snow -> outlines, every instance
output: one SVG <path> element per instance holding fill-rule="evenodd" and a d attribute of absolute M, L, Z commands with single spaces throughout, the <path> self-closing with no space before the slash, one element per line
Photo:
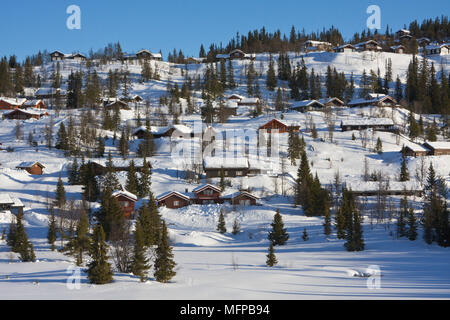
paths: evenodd
<path fill-rule="evenodd" d="M 178 274 L 167 284 L 157 283 L 151 276 L 148 283 L 141 284 L 138 278 L 128 274 L 115 273 L 113 283 L 102 286 L 91 286 L 82 267 L 80 289 L 69 290 L 67 284 L 70 274 L 66 272 L 75 266 L 75 258 L 51 250 L 46 238 L 48 219 L 47 200 L 55 195 L 56 186 L 60 173 L 69 199 L 81 202 L 82 187 L 68 185 L 68 168 L 73 159 L 64 157 L 63 151 L 46 148 L 42 131 L 50 120 L 22 121 L 25 136 L 34 130 L 38 147 L 32 147 L 25 141 L 16 139 L 14 133 L 16 121 L 3 120 L 0 127 L 1 148 L 14 148 L 14 152 L 0 151 L 0 193 L 21 201 L 24 206 L 24 223 L 39 262 L 23 263 L 10 251 L 5 242 L 0 240 L 0 299 L 289 299 L 446 299 L 450 297 L 449 249 L 424 243 L 420 230 L 417 241 L 395 238 L 395 219 L 377 223 L 368 215 L 364 217 L 363 229 L 366 248 L 363 252 L 346 252 L 343 240 L 337 240 L 335 232 L 328 237 L 323 234 L 323 219 L 319 217 L 305 217 L 301 208 L 293 206 L 293 190 L 299 163 L 292 164 L 287 160 L 283 171 L 278 158 L 242 156 L 223 158 L 204 157 L 204 164 L 206 168 L 234 167 L 261 168 L 270 172 L 250 177 L 228 178 L 224 196 L 236 195 L 244 189 L 260 199 L 257 206 L 244 206 L 227 204 L 193 205 L 178 209 L 160 208 L 160 213 L 167 223 Z M 222 133 L 234 130 L 255 133 L 261 125 L 275 118 L 287 123 L 298 123 L 306 143 L 311 172 L 318 175 L 323 185 L 330 186 L 337 171 L 348 186 L 366 190 L 376 187 L 376 182 L 362 182 L 365 159 L 371 172 L 380 170 L 392 189 L 421 188 L 422 184 L 415 176 L 423 161 L 426 168 L 432 163 L 437 173 L 450 183 L 448 155 L 408 158 L 408 166 L 412 180 L 402 185 L 397 181 L 401 163 L 401 149 L 403 145 L 417 145 L 404 136 L 396 137 L 393 133 L 372 131 L 369 135 L 367 148 L 362 147 L 360 139 L 352 140 L 352 132 L 333 131 L 333 142 L 328 137 L 328 120 L 323 112 L 269 112 L 253 118 L 252 107 L 238 106 L 238 116 L 232 116 L 226 124 L 214 123 L 213 128 L 220 142 Z M 404 84 L 411 55 L 380 52 L 350 52 L 346 53 L 312 52 L 308 54 L 289 52 L 293 65 L 303 59 L 308 68 L 323 76 L 330 64 L 349 79 L 352 72 L 357 86 L 355 96 L 359 93 L 358 84 L 363 70 L 378 70 L 384 75 L 386 59 L 392 59 L 394 80 L 398 75 Z M 159 198 L 175 191 L 188 198 L 192 193 L 184 194 L 185 190 L 194 190 L 205 184 L 217 185 L 220 178 L 206 179 L 194 183 L 184 179 L 185 168 L 180 159 L 171 156 L 175 147 L 198 140 L 161 138 L 154 140 L 158 150 L 155 156 L 147 159 L 152 165 L 151 189 Z M 185 78 L 179 66 L 165 62 L 151 61 L 152 68 L 158 67 L 162 79 L 142 83 L 138 81 L 141 70 L 139 64 L 125 64 L 133 78 L 130 96 L 139 95 L 156 107 L 161 94 L 165 94 L 168 80 L 181 85 Z M 341 108 L 330 116 L 336 127 L 343 121 L 358 122 L 388 121 L 404 128 L 410 113 L 404 108 L 369 107 Z M 281 213 L 290 238 L 286 246 L 276 246 L 275 251 L 279 264 L 272 269 L 265 265 L 268 246 L 267 234 L 277 208 Z M 112 142 L 113 132 L 101 131 L 107 137 L 105 154 L 111 151 L 114 164 L 128 165 L 131 158 L 138 166 L 136 151 L 139 140 L 130 140 L 131 152 L 129 158 L 123 160 Z M 244 71 L 248 66 L 248 61 L 233 60 L 237 89 L 225 91 L 225 96 L 240 95 L 243 99 L 246 92 Z M 14 167 L 31 159 L 45 164 L 46 170 L 42 176 L 34 176 Z M 56 133 L 60 123 L 67 123 L 69 115 L 79 118 L 81 110 L 61 111 L 59 115 L 50 109 Z M 368 289 L 366 280 L 372 275 L 369 266 L 379 266 L 381 272 L 380 289 Z M 201 118 L 198 114 L 181 113 L 179 119 L 182 130 L 196 127 L 192 124 Z M 257 54 L 255 66 L 259 74 L 267 72 L 270 54 Z M 119 70 L 124 67 L 119 61 L 97 67 L 99 76 L 104 80 L 110 70 Z M 85 68 L 75 61 L 61 61 L 61 74 L 65 79 L 72 69 Z M 0 231 L 7 227 L 15 215 L 3 209 L 0 213 Z M 136 127 L 136 112 L 122 110 L 122 122 Z M 277 93 L 265 91 L 264 78 L 259 78 L 263 101 L 273 102 Z M 437 65 L 442 65 L 447 75 L 450 70 L 450 63 L 443 56 L 429 57 Z M 206 64 L 187 66 L 190 78 L 205 71 Z M 423 198 L 411 196 L 408 200 L 418 215 L 421 211 Z M 224 235 L 216 231 L 220 211 L 224 213 L 227 231 Z M 288 134 L 279 134 L 280 152 L 286 155 Z M 311 121 L 315 123 L 319 137 L 315 140 L 306 129 Z M 383 141 L 383 154 L 372 152 L 378 137 Z M 167 130 L 172 124 L 160 127 L 153 117 L 151 130 Z M 236 236 L 231 233 L 235 219 L 242 229 Z M 125 186 L 126 172 L 117 172 L 119 182 Z M 235 141 L 239 148 L 247 143 L 240 134 Z M 305 242 L 300 237 L 305 227 L 311 240 Z M 435 115 L 424 115 L 424 123 L 431 123 Z M 390 199 L 397 207 L 401 197 L 393 195 Z M 49 75 L 53 67 L 50 63 L 43 68 Z M 203 105 L 202 99 L 197 94 L 195 106 Z M 136 201 L 137 210 L 145 203 L 146 199 Z M 373 207 L 375 199 L 368 197 L 368 205 Z M 186 101 L 181 99 L 182 110 L 186 108 Z M 145 111 L 140 105 L 141 120 Z M 91 203 L 93 211 L 100 205 Z M 107 159 L 101 158 L 99 162 L 104 164 Z M 231 149 L 224 153 L 231 156 Z"/>

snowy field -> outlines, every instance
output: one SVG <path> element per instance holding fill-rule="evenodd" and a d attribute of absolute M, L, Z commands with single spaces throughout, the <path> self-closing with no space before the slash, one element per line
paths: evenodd
<path fill-rule="evenodd" d="M 24 137 L 35 131 L 39 147 L 30 147 L 26 141 L 16 140 L 14 133 L 16 121 L 0 120 L 0 141 L 3 149 L 14 148 L 14 152 L 0 151 L 0 191 L 21 199 L 25 206 L 25 229 L 34 245 L 37 261 L 23 264 L 9 249 L 5 241 L 0 240 L 0 299 L 283 299 L 450 299 L 450 249 L 425 244 L 420 230 L 418 240 L 397 239 L 395 235 L 395 220 L 384 219 L 381 223 L 371 223 L 370 216 L 364 218 L 364 239 L 366 247 L 363 252 L 346 252 L 343 240 L 336 240 L 335 232 L 327 238 L 323 234 L 323 219 L 306 217 L 301 209 L 293 207 L 292 190 L 299 162 L 286 168 L 287 175 L 283 182 L 278 168 L 270 175 L 230 179 L 231 185 L 227 191 L 236 191 L 242 185 L 249 186 L 254 194 L 262 198 L 259 206 L 241 208 L 224 205 L 195 205 L 179 209 L 161 209 L 160 214 L 167 221 L 178 273 L 169 284 L 161 284 L 151 279 L 143 284 L 133 275 L 116 273 L 112 284 L 97 286 L 90 285 L 82 269 L 80 288 L 71 289 L 75 259 L 51 250 L 47 242 L 47 197 L 54 197 L 58 178 L 61 173 L 68 199 L 81 200 L 81 186 L 69 186 L 67 169 L 72 161 L 57 150 L 44 147 L 44 137 L 40 132 L 49 122 L 48 117 L 41 120 L 28 120 L 23 122 Z M 385 117 L 404 128 L 410 113 L 404 109 L 366 107 L 350 109 L 346 108 L 332 114 L 331 118 L 335 125 L 332 142 L 329 138 L 327 120 L 322 112 L 284 113 L 284 120 L 298 122 L 307 145 L 307 153 L 313 175 L 317 172 L 322 184 L 331 184 L 337 171 L 345 183 L 357 185 L 361 181 L 366 158 L 371 172 L 377 170 L 391 181 L 398 180 L 401 157 L 399 152 L 403 144 L 411 143 L 405 136 L 397 140 L 393 134 L 384 132 L 369 133 L 368 148 L 362 148 L 359 133 L 355 131 L 356 140 L 352 140 L 352 132 L 340 132 L 340 121 L 365 117 Z M 349 76 L 354 72 L 356 82 L 364 69 L 384 72 L 384 63 L 387 58 L 392 58 L 394 80 L 397 74 L 404 81 L 411 56 L 387 53 L 361 54 L 310 53 L 303 57 L 307 66 L 324 75 L 329 64 Z M 180 177 L 181 167 L 178 160 L 171 157 L 170 142 L 163 138 L 157 141 L 158 153 L 150 159 L 153 167 L 152 190 L 155 196 L 170 190 L 183 192 L 195 188 L 198 184 L 190 184 Z M 155 103 L 164 92 L 168 81 L 182 83 L 181 69 L 165 62 L 158 62 L 161 80 L 139 83 L 140 66 L 128 67 L 134 79 L 132 94 L 139 94 Z M 268 246 L 267 234 L 277 207 L 281 213 L 290 238 L 286 246 L 274 247 L 279 264 L 271 269 L 265 265 Z M 280 118 L 280 113 L 271 112 L 256 118 L 249 118 L 244 109 L 224 124 L 214 124 L 215 130 L 224 131 L 244 128 L 252 131 L 273 118 Z M 450 156 L 425 157 L 426 167 L 432 162 L 436 172 L 450 182 Z M 217 233 L 216 228 L 221 207 L 226 213 L 227 230 L 231 231 L 234 219 L 240 222 L 241 232 L 237 235 Z M 22 161 L 40 161 L 45 167 L 43 176 L 34 176 L 14 168 Z M 239 86 L 233 93 L 245 94 L 245 62 L 234 61 L 235 75 Z M 258 72 L 266 72 L 268 55 L 258 55 L 254 66 Z M 409 158 L 408 165 L 412 180 L 421 165 L 420 158 Z M 69 114 L 63 112 L 53 118 L 55 135 L 61 122 L 67 123 Z M 10 224 L 12 214 L 0 211 L 0 232 Z M 122 111 L 122 121 L 134 124 L 136 119 L 135 111 Z M 304 130 L 311 120 L 317 126 L 318 140 Z M 201 117 L 195 115 L 181 115 L 180 120 L 190 126 Z M 109 138 L 106 143 L 106 152 L 111 151 L 114 158 L 121 157 Z M 189 75 L 202 74 L 205 67 L 201 65 L 190 65 Z M 120 64 L 111 64 L 98 70 L 104 78 L 110 69 L 121 68 Z M 372 152 L 378 137 L 383 141 L 382 155 Z M 422 205 L 420 198 L 408 197 L 418 214 Z M 280 151 L 287 152 L 287 134 L 281 134 Z M 75 66 L 69 63 L 60 71 L 65 78 Z M 273 97 L 261 81 L 262 95 L 270 101 Z M 444 60 L 435 62 L 439 67 L 442 62 L 446 72 L 450 72 L 450 61 Z M 380 268 L 379 278 L 368 270 L 370 266 Z M 301 239 L 305 227 L 310 239 L 306 242 Z M 124 184 L 127 175 L 119 173 L 119 181 Z M 136 151 L 138 140 L 130 143 L 132 151 Z M 369 285 L 374 280 L 379 281 L 379 289 Z M 397 208 L 399 197 L 391 197 Z M 295 63 L 302 58 L 292 53 Z M 431 115 L 423 117 L 426 122 L 433 120 Z M 280 196 L 282 187 L 288 196 Z M 113 132 L 103 132 L 111 139 Z M 50 73 L 52 64 L 44 68 Z M 216 177 L 208 182 L 217 183 Z"/>

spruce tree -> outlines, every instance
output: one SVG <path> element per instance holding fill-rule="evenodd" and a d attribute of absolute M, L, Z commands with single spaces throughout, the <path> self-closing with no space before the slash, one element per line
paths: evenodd
<path fill-rule="evenodd" d="M 108 247 L 105 241 L 105 234 L 102 227 L 99 225 L 97 225 L 94 230 L 89 250 L 89 254 L 91 258 L 91 262 L 89 263 L 87 273 L 90 283 L 95 284 L 106 284 L 112 282 L 113 278 L 113 274 L 110 263 L 108 261 Z"/>
<path fill-rule="evenodd" d="M 151 191 L 151 172 L 147 161 L 144 157 L 143 163 L 143 167 L 141 171 L 141 179 L 140 177 L 139 182 L 138 195 L 142 198 L 143 198 L 149 195 Z"/>
<path fill-rule="evenodd" d="M 399 214 L 397 220 L 397 235 L 398 237 L 402 237 L 407 236 L 406 221 L 407 217 L 409 213 L 408 206 L 408 202 L 406 196 L 400 200 L 400 207 Z"/>
<path fill-rule="evenodd" d="M 108 159 L 107 161 L 105 173 L 103 181 L 103 188 L 111 190 L 111 191 L 118 190 L 120 186 L 120 184 L 116 175 L 114 165 L 113 167 L 112 157 L 110 152 L 108 152 Z"/>
<path fill-rule="evenodd" d="M 131 160 L 129 165 L 125 189 L 130 192 L 137 195 L 139 182 L 137 175 L 136 170 L 134 163 L 134 160 Z"/>
<path fill-rule="evenodd" d="M 48 242 L 51 246 L 51 250 L 53 251 L 57 248 L 55 246 L 55 242 L 57 239 L 57 229 L 58 229 L 54 210 L 52 206 L 50 209 L 50 217 L 48 223 L 48 229 L 47 238 Z"/>
<path fill-rule="evenodd" d="M 76 255 L 77 266 L 81 266 L 83 262 L 83 255 L 89 248 L 89 235 L 88 237 L 89 229 L 89 220 L 86 212 L 83 211 L 77 225 L 76 232 L 76 236 L 74 242 L 73 248 Z"/>
<path fill-rule="evenodd" d="M 240 231 L 240 226 L 237 220 L 238 219 L 235 219 L 233 225 L 232 233 L 233 235 L 237 235 Z"/>
<path fill-rule="evenodd" d="M 272 229 L 269 233 L 268 236 L 268 240 L 270 240 L 275 246 L 278 245 L 283 245 L 288 241 L 289 237 L 289 235 L 284 227 L 284 225 L 281 214 L 280 213 L 278 208 L 277 210 L 272 223 L 271 222 Z"/>
<path fill-rule="evenodd" d="M 331 224 L 331 217 L 330 210 L 328 206 L 326 206 L 326 209 L 324 215 L 324 221 L 323 225 L 324 229 L 324 233 L 327 237 L 328 236 L 330 235 L 332 231 Z"/>
<path fill-rule="evenodd" d="M 35 258 L 32 244 L 29 240 L 22 222 L 22 214 L 17 215 L 15 230 L 14 241 L 13 246 L 11 250 L 20 254 L 20 260 L 23 262 L 30 262 L 30 261 L 34 262 Z"/>
<path fill-rule="evenodd" d="M 60 175 L 58 180 L 57 185 L 55 197 L 55 204 L 58 208 L 62 208 L 65 205 L 66 201 L 66 194 L 63 182 L 62 183 L 61 175 Z"/>
<path fill-rule="evenodd" d="M 141 224 L 139 220 L 136 223 L 136 228 L 134 234 L 134 245 L 132 262 L 131 269 L 134 275 L 139 276 L 141 282 L 145 282 L 148 278 L 147 272 L 150 268 L 149 261 L 146 256 L 146 252 L 144 232 Z"/>
<path fill-rule="evenodd" d="M 276 258 L 275 253 L 274 246 L 272 242 L 270 242 L 270 243 L 267 256 L 266 265 L 270 267 L 271 267 L 275 266 L 278 262 Z"/>
<path fill-rule="evenodd" d="M 417 220 L 415 216 L 413 208 L 410 207 L 408 211 L 408 228 L 407 235 L 408 239 L 412 241 L 416 240 L 417 236 L 417 231 L 418 227 L 417 224 Z"/>
<path fill-rule="evenodd" d="M 219 218 L 217 228 L 216 230 L 223 234 L 227 232 L 226 227 L 226 225 L 224 217 L 222 210 L 220 210 Z"/>
<path fill-rule="evenodd" d="M 176 275 L 176 273 L 174 270 L 176 264 L 173 258 L 172 248 L 171 248 L 168 235 L 168 231 L 164 219 L 162 222 L 161 235 L 156 252 L 156 257 L 154 263 L 154 275 L 155 279 L 159 282 L 166 283 Z"/>
<path fill-rule="evenodd" d="M 400 178 L 399 180 L 403 182 L 405 181 L 409 181 L 410 180 L 407 162 L 406 150 L 404 146 L 403 145 L 402 152 L 402 158 L 400 174 Z"/>

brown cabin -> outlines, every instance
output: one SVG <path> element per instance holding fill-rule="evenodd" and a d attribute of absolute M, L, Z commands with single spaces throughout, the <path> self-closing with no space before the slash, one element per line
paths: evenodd
<path fill-rule="evenodd" d="M 406 157 L 407 156 L 417 157 L 420 156 L 426 156 L 428 152 L 428 150 L 420 146 L 414 147 L 409 146 L 405 146 L 404 148 Z M 402 152 L 401 150 L 400 152 Z"/>
<path fill-rule="evenodd" d="M 0 96 L 0 109 L 3 110 L 10 110 L 15 109 L 20 107 L 25 103 L 26 99 L 7 98 L 1 98 Z"/>
<path fill-rule="evenodd" d="M 430 151 L 426 154 L 434 156 L 443 155 L 450 155 L 450 142 L 425 142 L 422 146 Z"/>
<path fill-rule="evenodd" d="M 30 101 L 26 101 L 22 106 L 19 107 L 22 109 L 34 108 L 37 109 L 47 109 L 47 107 L 43 100 L 28 100 Z"/>
<path fill-rule="evenodd" d="M 294 132 L 299 132 L 300 130 L 300 126 L 298 125 L 288 125 L 279 120 L 275 119 L 273 119 L 268 122 L 260 127 L 259 126 L 259 130 L 264 130 L 268 133 L 271 133 L 272 130 L 278 130 L 279 133 L 284 133 L 288 132 L 292 130 Z"/>
<path fill-rule="evenodd" d="M 15 110 L 5 114 L 4 115 L 5 118 L 11 120 L 27 120 L 33 118 L 37 120 L 38 120 L 43 116 L 48 116 L 48 112 L 39 112 L 31 110 L 30 111 L 26 110 L 19 109 L 15 109 Z"/>
<path fill-rule="evenodd" d="M 197 204 L 206 204 L 223 203 L 223 199 L 221 197 L 221 189 L 218 188 L 210 184 L 206 184 L 198 187 L 195 189 L 193 191 L 196 197 L 195 196 L 194 203 Z"/>
<path fill-rule="evenodd" d="M 138 199 L 135 195 L 129 192 L 125 191 L 116 191 L 111 195 L 116 198 L 117 198 L 126 218 L 130 219 L 134 218 L 135 208 L 135 203 Z"/>
<path fill-rule="evenodd" d="M 42 175 L 43 173 L 43 169 L 45 168 L 41 163 L 37 162 L 23 162 L 17 166 L 15 167 L 18 169 L 22 170 L 26 170 L 29 174 L 36 175 Z"/>
<path fill-rule="evenodd" d="M 173 191 L 172 192 L 168 192 L 164 194 L 157 198 L 158 206 L 164 206 L 168 208 L 175 209 L 187 206 L 191 204 L 191 200 L 189 196 L 186 195 L 179 192 Z"/>
<path fill-rule="evenodd" d="M 234 205 L 248 206 L 252 205 L 250 206 L 256 205 L 257 201 L 259 198 L 245 191 L 242 191 L 232 196 L 229 198 L 230 203 Z"/>

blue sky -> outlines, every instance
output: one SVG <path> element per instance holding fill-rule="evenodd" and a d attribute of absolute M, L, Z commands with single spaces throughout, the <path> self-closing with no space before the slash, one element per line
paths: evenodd
<path fill-rule="evenodd" d="M 395 31 L 416 19 L 421 23 L 423 19 L 450 14 L 450 0 L 370 0 L 313 1 L 291 0 L 229 0 L 225 1 L 209 0 L 173 0 L 169 1 L 137 0 L 122 1 L 110 0 L 41 0 L 2 1 L 0 8 L 5 13 L 0 20 L 0 56 L 15 54 L 21 59 L 40 50 L 59 50 L 69 53 L 75 51 L 88 53 L 91 48 L 95 51 L 109 43 L 119 41 L 126 52 L 133 52 L 145 48 L 155 51 L 162 49 L 164 60 L 173 48 L 182 49 L 186 55 L 198 55 L 201 43 L 207 49 L 210 43 L 226 43 L 239 32 L 246 34 L 250 30 L 259 29 L 264 25 L 269 33 L 279 29 L 288 35 L 293 24 L 298 30 L 317 31 L 332 25 L 340 29 L 346 39 L 366 27 L 366 21 L 369 16 L 366 12 L 368 6 L 374 4 L 381 8 L 381 31 L 384 32 L 387 24 Z M 69 16 L 66 12 L 67 7 L 74 4 L 81 8 L 81 30 L 68 30 L 65 22 Z"/>

